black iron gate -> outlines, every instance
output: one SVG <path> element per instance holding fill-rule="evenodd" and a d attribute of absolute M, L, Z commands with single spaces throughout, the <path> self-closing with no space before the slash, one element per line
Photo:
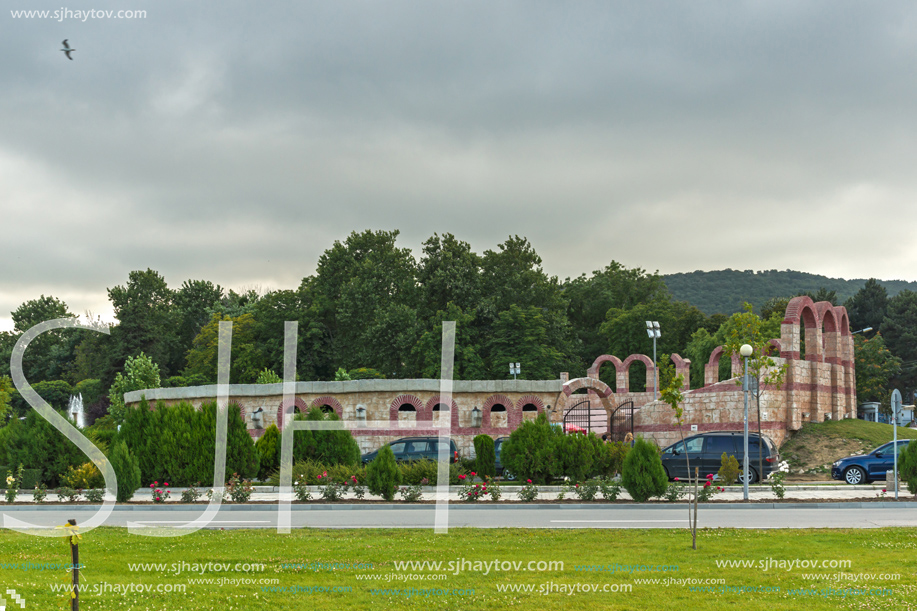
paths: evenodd
<path fill-rule="evenodd" d="M 581 429 L 587 432 L 595 432 L 600 435 L 605 433 L 607 429 L 607 412 L 602 408 L 596 409 L 592 408 L 590 398 L 584 398 L 567 409 L 564 414 L 563 421 L 565 431 L 569 431 L 574 427 Z"/>
<path fill-rule="evenodd" d="M 619 404 L 612 413 L 609 419 L 609 441 L 618 442 L 623 442 L 627 433 L 631 433 L 633 437 L 634 423 L 634 408 L 633 401 L 626 401 Z"/>

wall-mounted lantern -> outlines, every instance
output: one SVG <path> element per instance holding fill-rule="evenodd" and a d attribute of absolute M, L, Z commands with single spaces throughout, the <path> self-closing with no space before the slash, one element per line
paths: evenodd
<path fill-rule="evenodd" d="M 483 413 L 476 405 L 472 411 L 472 427 L 477 428 L 482 427 L 483 417 Z"/>
<path fill-rule="evenodd" d="M 358 422 L 366 423 L 366 413 L 367 411 L 364 405 L 358 404 L 356 410 L 356 417 Z"/>
<path fill-rule="evenodd" d="M 260 430 L 264 428 L 263 415 L 263 408 L 259 407 L 257 410 L 252 413 L 252 419 L 253 427 Z"/>

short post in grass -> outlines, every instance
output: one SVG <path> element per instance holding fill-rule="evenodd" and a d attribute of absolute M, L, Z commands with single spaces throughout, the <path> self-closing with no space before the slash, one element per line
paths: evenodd
<path fill-rule="evenodd" d="M 71 553 L 71 611 L 79 611 L 79 546 L 78 542 L 80 535 L 76 534 L 70 534 L 69 541 Z M 71 533 L 75 533 L 76 529 L 76 519 L 69 519 L 68 524 L 71 528 Z"/>
<path fill-rule="evenodd" d="M 692 533 L 692 547 L 695 551 L 697 549 L 696 544 L 697 520 L 698 508 L 698 490 L 699 468 L 695 466 L 694 491 L 694 500 L 693 498 L 694 508 L 693 525 L 691 525 Z M 689 518 L 690 520 L 690 513 Z"/>

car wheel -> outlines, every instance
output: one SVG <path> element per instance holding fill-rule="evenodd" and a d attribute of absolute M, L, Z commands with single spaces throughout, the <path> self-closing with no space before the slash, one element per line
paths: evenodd
<path fill-rule="evenodd" d="M 758 480 L 758 475 L 753 467 L 749 467 L 749 484 L 755 484 Z M 744 485 L 745 479 L 744 473 L 740 473 L 738 478 L 738 482 Z"/>
<path fill-rule="evenodd" d="M 509 471 L 505 469 L 504 468 L 503 474 L 503 478 L 508 481 L 514 481 L 516 480 L 516 476 Z"/>
<path fill-rule="evenodd" d="M 854 485 L 865 483 L 866 477 L 865 471 L 861 467 L 854 466 L 847 469 L 844 473 L 844 479 L 847 484 Z"/>

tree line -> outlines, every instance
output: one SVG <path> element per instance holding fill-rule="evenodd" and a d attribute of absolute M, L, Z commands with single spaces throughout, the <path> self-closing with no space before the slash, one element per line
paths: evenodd
<path fill-rule="evenodd" d="M 659 320 L 663 332 L 656 349 L 659 355 L 676 352 L 693 360 L 692 382 L 695 387 L 703 382 L 703 366 L 714 347 L 724 343 L 729 317 L 723 314 L 706 315 L 694 305 L 674 298 L 660 275 L 612 261 L 602 269 L 562 281 L 544 272 L 541 258 L 525 237 L 513 236 L 482 255 L 451 234 L 434 235 L 424 242 L 419 257 L 397 244 L 398 231 L 363 231 L 336 242 L 319 257 L 315 274 L 303 278 L 298 287 L 261 292 L 227 290 L 207 280 L 188 280 L 172 289 L 161 274 L 151 269 L 130 272 L 125 284 L 107 289 L 116 319 L 109 335 L 72 329 L 44 333 L 31 344 L 24 358 L 25 375 L 45 399 L 60 409 L 69 391 L 85 391 L 84 400 L 95 405 L 91 417 L 105 414 L 108 391 L 128 360 L 143 354 L 157 364 L 163 387 L 215 383 L 218 322 L 233 321 L 231 383 L 253 383 L 266 372 L 282 373 L 284 321 L 298 320 L 297 375 L 301 381 L 374 377 L 397 378 L 439 378 L 442 320 L 457 321 L 455 379 L 509 379 L 509 362 L 520 362 L 524 379 L 556 379 L 561 370 L 580 377 L 598 355 L 609 353 L 623 358 L 632 353 L 653 354 L 644 321 Z M 864 354 L 863 370 L 873 374 L 867 395 L 882 395 L 893 381 L 915 387 L 917 293 L 905 290 L 892 298 L 872 279 L 846 303 L 853 327 L 873 326 L 872 332 L 858 335 L 858 356 Z M 12 314 L 14 331 L 0 333 L 0 376 L 9 375 L 10 353 L 18 337 L 33 325 L 49 319 L 75 316 L 64 302 L 50 295 L 22 303 Z M 776 295 L 757 312 L 775 338 L 779 336 L 779 323 L 789 296 Z M 0 405 L 5 392 L 18 414 L 26 407 L 6 382 L 0 382 Z M 643 390 L 645 377 L 641 366 L 631 370 L 631 389 Z M 824 289 L 810 294 L 817 300 L 839 301 L 835 292 Z M 614 387 L 614 372 L 604 367 L 602 378 Z"/>

